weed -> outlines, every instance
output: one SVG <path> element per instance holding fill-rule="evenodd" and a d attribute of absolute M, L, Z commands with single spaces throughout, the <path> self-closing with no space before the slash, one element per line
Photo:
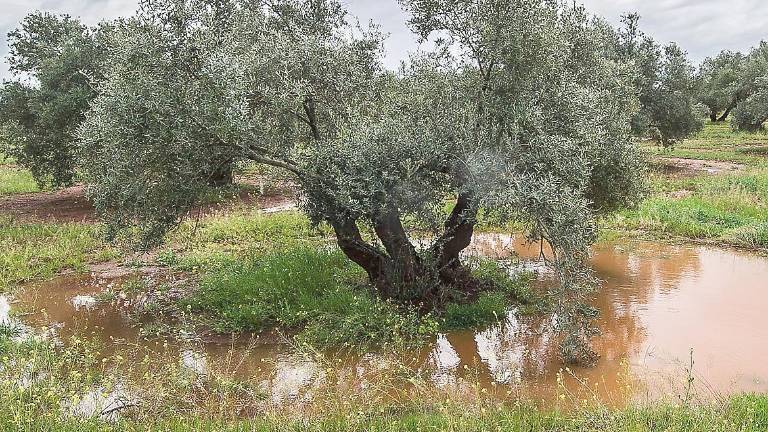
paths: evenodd
<path fill-rule="evenodd" d="M 473 328 L 484 326 L 492 323 L 497 322 L 505 316 L 509 306 L 509 301 L 506 295 L 502 292 L 486 292 L 481 294 L 475 302 L 464 304 L 460 304 L 454 303 L 448 304 L 445 310 L 442 323 L 442 329 L 447 330 Z"/>
<path fill-rule="evenodd" d="M 494 260 L 483 258 L 476 258 L 471 264 L 473 276 L 492 285 L 494 289 L 502 292 L 510 296 L 519 303 L 526 304 L 533 304 L 542 300 L 531 290 L 531 283 L 534 277 L 533 273 L 527 272 L 522 272 L 511 275 L 508 269 L 501 263 Z"/>
<path fill-rule="evenodd" d="M 8 217 L 0 217 L 0 277 L 0 292 L 8 290 L 21 283 L 48 278 L 65 269 L 84 270 L 87 263 L 112 257 L 116 254 L 114 250 L 105 246 L 99 238 L 98 229 L 92 225 L 78 224 L 30 223 L 20 222 Z"/>
<path fill-rule="evenodd" d="M 365 279 L 361 271 L 338 251 L 308 247 L 299 247 L 272 252 L 250 263 L 230 266 L 204 276 L 199 289 L 190 297 L 183 300 L 182 307 L 189 306 L 193 311 L 213 315 L 218 331 L 258 331 L 273 327 L 301 329 L 300 340 L 321 345 L 349 345 L 365 346 L 369 343 L 390 343 L 421 338 L 425 328 L 421 318 L 413 311 L 402 310 L 394 305 L 378 299 L 361 287 Z"/>
<path fill-rule="evenodd" d="M 0 162 L 0 196 L 5 195 L 36 192 L 40 190 L 37 184 L 29 171 L 21 169 L 13 165 L 5 165 Z"/>

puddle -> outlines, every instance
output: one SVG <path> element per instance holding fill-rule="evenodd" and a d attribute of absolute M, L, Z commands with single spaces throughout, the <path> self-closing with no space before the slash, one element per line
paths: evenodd
<path fill-rule="evenodd" d="M 0 324 L 6 324 L 10 323 L 10 309 L 11 311 L 10 303 L 8 298 L 4 296 L 0 296 Z"/>
<path fill-rule="evenodd" d="M 596 368 L 576 368 L 561 377 L 561 389 L 581 398 L 593 398 L 612 406 L 621 406 L 631 399 L 643 400 L 680 394 L 692 351 L 694 387 L 709 398 L 741 392 L 768 392 L 768 267 L 768 258 L 731 250 L 700 246 L 681 246 L 639 242 L 597 245 L 592 251 L 592 265 L 605 284 L 591 301 L 602 311 L 598 323 L 603 335 L 594 338 L 594 347 L 601 357 Z M 90 302 L 110 282 L 71 274 L 29 289 L 18 299 L 24 311 L 36 311 L 24 317 L 25 323 L 38 329 L 54 327 L 61 340 L 78 333 L 99 339 L 104 344 L 104 353 L 139 358 L 152 351 L 168 354 L 195 375 L 225 371 L 259 381 L 275 402 L 303 400 L 311 397 L 313 386 L 323 381 L 330 365 L 362 386 L 390 364 L 394 356 L 377 353 L 344 357 L 329 352 L 325 363 L 294 352 L 289 345 L 277 343 L 274 337 L 243 337 L 211 343 L 144 340 L 133 322 L 117 307 Z M 555 403 L 558 393 L 558 373 L 562 371 L 549 318 L 520 316 L 512 309 L 503 323 L 480 331 L 464 331 L 442 334 L 422 349 L 396 356 L 399 361 L 437 387 L 477 385 L 501 398 L 523 397 L 546 404 Z M 519 255 L 525 268 L 542 269 L 536 262 L 540 249 L 526 244 L 524 239 L 503 235 L 479 235 L 469 252 L 504 259 Z M 11 305 L 0 296 L 0 321 L 8 315 Z"/>
<path fill-rule="evenodd" d="M 276 206 L 268 207 L 261 209 L 261 213 L 269 214 L 292 211 L 298 208 L 296 203 L 292 202 L 287 203 Z"/>
<path fill-rule="evenodd" d="M 129 394 L 120 384 L 113 389 L 109 390 L 102 387 L 95 388 L 85 393 L 83 397 L 75 404 L 64 405 L 62 409 L 72 415 L 87 418 L 99 417 L 105 420 L 114 422 L 118 419 L 121 411 L 138 403 L 136 399 Z"/>

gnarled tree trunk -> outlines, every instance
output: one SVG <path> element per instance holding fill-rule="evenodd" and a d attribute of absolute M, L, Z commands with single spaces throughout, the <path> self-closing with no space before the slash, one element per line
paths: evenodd
<path fill-rule="evenodd" d="M 423 307 L 432 307 L 444 301 L 447 292 L 461 292 L 468 296 L 475 294 L 478 287 L 460 261 L 460 253 L 471 244 L 477 210 L 473 204 L 473 195 L 469 191 L 459 194 L 456 204 L 444 224 L 444 230 L 431 246 L 420 253 L 409 239 L 401 221 L 401 214 L 394 206 L 384 208 L 370 220 L 383 249 L 364 240 L 355 220 L 339 218 L 330 221 L 336 235 L 338 245 L 348 258 L 363 268 L 380 296 L 402 303 L 418 304 Z"/>
<path fill-rule="evenodd" d="M 732 103 L 732 104 L 728 106 L 721 116 L 718 119 L 719 122 L 723 122 L 726 121 L 730 114 L 732 110 L 736 107 L 736 103 Z"/>

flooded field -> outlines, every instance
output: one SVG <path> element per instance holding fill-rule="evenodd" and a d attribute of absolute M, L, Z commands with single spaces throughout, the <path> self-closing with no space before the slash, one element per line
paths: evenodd
<path fill-rule="evenodd" d="M 257 380 L 275 402 L 307 398 L 332 369 L 334 376 L 346 376 L 351 386 L 364 386 L 383 375 L 404 375 L 402 386 L 412 385 L 414 375 L 432 387 L 471 388 L 509 399 L 521 397 L 549 405 L 563 397 L 595 400 L 617 407 L 630 401 L 682 396 L 692 390 L 704 398 L 714 398 L 740 392 L 768 392 L 768 258 L 727 249 L 636 242 L 602 244 L 593 248 L 592 265 L 605 284 L 592 301 L 602 312 L 597 324 L 603 333 L 593 341 L 601 359 L 596 367 L 564 370 L 557 356 L 555 339 L 548 318 L 520 316 L 512 309 L 503 324 L 478 331 L 466 331 L 442 334 L 422 349 L 402 354 L 369 353 L 364 355 L 312 354 L 297 351 L 274 334 L 201 341 L 192 334 L 171 340 L 142 338 L 139 324 L 113 302 L 96 301 L 108 285 L 120 282 L 87 276 L 68 275 L 28 289 L 11 303 L 0 297 L 0 321 L 7 320 L 12 310 L 18 311 L 22 324 L 65 342 L 72 334 L 99 340 L 105 353 L 138 359 L 150 353 L 174 360 L 193 373 L 203 375 L 224 369 L 235 376 Z M 548 278 L 544 267 L 534 262 L 540 251 L 515 238 L 502 235 L 479 235 L 470 252 L 505 259 L 518 255 L 524 268 L 540 270 L 540 279 Z M 404 367 L 409 373 L 391 373 Z"/>

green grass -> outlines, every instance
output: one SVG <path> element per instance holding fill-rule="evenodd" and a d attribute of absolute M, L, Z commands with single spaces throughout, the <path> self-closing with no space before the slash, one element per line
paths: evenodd
<path fill-rule="evenodd" d="M 0 161 L 0 196 L 14 194 L 37 192 L 40 191 L 37 184 L 29 171 L 17 167 L 13 165 L 4 164 Z"/>
<path fill-rule="evenodd" d="M 495 291 L 483 294 L 472 301 L 447 305 L 444 313 L 422 315 L 413 310 L 378 299 L 368 282 L 365 273 L 337 249 L 327 228 L 313 227 L 304 215 L 293 212 L 264 215 L 252 211 L 220 216 L 202 221 L 198 226 L 187 224 L 173 236 L 174 246 L 161 252 L 158 259 L 164 265 L 201 275 L 201 283 L 180 305 L 181 309 L 190 308 L 196 315 L 207 318 L 202 323 L 220 332 L 259 331 L 274 328 L 286 329 L 298 335 L 298 340 L 317 346 L 355 346 L 359 348 L 374 344 L 407 344 L 417 342 L 441 328 L 460 328 L 486 326 L 503 319 L 512 304 L 533 304 L 527 277 L 512 279 L 493 262 L 484 262 L 476 266 L 475 274 Z"/>
<path fill-rule="evenodd" d="M 761 147 L 768 146 L 768 134 L 759 132 L 757 133 L 737 132 L 732 131 L 728 123 L 708 123 L 703 130 L 696 135 L 678 144 L 674 148 L 664 149 L 657 146 L 648 146 L 644 149 L 654 156 L 726 161 L 754 165 L 767 165 L 768 161 L 759 150 Z"/>
<path fill-rule="evenodd" d="M 460 329 L 479 328 L 488 326 L 503 320 L 512 305 L 520 306 L 519 313 L 526 314 L 541 312 L 547 308 L 547 302 L 531 289 L 532 274 L 524 273 L 512 276 L 497 262 L 489 259 L 480 258 L 471 263 L 473 276 L 494 288 L 490 291 L 482 292 L 475 301 L 464 303 L 449 303 L 440 318 L 441 330 L 446 331 Z"/>
<path fill-rule="evenodd" d="M 115 256 L 115 251 L 102 243 L 97 232 L 97 226 L 82 224 L 27 223 L 18 221 L 7 217 L 0 217 L 0 292 L 9 290 L 25 282 L 50 278 L 62 270 L 71 269 L 82 271 L 89 262 L 106 260 Z"/>
<path fill-rule="evenodd" d="M 319 245 L 329 237 L 329 232 L 322 228 L 313 227 L 305 216 L 297 212 L 288 212 L 265 215 L 254 210 L 203 219 L 199 222 L 189 221 L 172 233 L 168 241 L 171 246 L 159 252 L 160 263 L 189 272 L 206 272 L 245 262 L 270 252 L 292 246 Z"/>
<path fill-rule="evenodd" d="M 707 240 L 738 246 L 756 248 L 768 248 L 768 234 L 766 229 L 768 222 L 768 171 L 757 174 L 737 174 L 713 177 L 698 177 L 698 183 L 686 186 L 689 195 L 681 198 L 659 193 L 642 202 L 638 209 L 619 212 L 607 220 L 607 227 L 631 231 L 638 230 L 650 233 L 660 237 L 680 237 L 701 240 Z"/>
<path fill-rule="evenodd" d="M 668 156 L 738 162 L 746 165 L 741 171 L 716 174 L 703 174 L 690 177 L 668 177 L 658 174 L 653 175 L 651 179 L 652 194 L 637 209 L 621 211 L 604 220 L 603 226 L 610 230 L 645 233 L 658 238 L 680 238 L 712 242 L 754 249 L 768 249 L 768 159 L 747 151 L 754 145 L 768 144 L 768 134 L 733 133 L 726 124 L 709 124 L 698 136 L 679 145 L 673 150 L 667 152 L 653 150 L 662 156 Z"/>
<path fill-rule="evenodd" d="M 716 123 L 707 123 L 702 131 L 693 137 L 676 146 L 678 148 L 710 148 L 716 150 L 725 148 L 742 146 L 745 144 L 755 145 L 764 144 L 768 145 L 768 134 L 761 132 L 752 133 L 739 131 L 733 131 L 729 122 L 720 122 Z"/>
<path fill-rule="evenodd" d="M 274 251 L 250 263 L 230 267 L 204 275 L 199 290 L 183 302 L 194 311 L 212 315 L 217 330 L 224 332 L 259 331 L 274 327 L 300 329 L 299 338 L 314 345 L 331 346 L 357 345 L 364 346 L 370 343 L 400 343 L 410 340 L 416 340 L 428 332 L 429 321 L 418 316 L 414 311 L 400 310 L 394 305 L 377 299 L 366 290 L 363 272 L 339 252 L 308 247 L 301 247 Z"/>
<path fill-rule="evenodd" d="M 371 292 L 364 273 L 338 250 L 332 247 L 300 246 L 273 251 L 247 264 L 233 264 L 204 275 L 199 288 L 189 297 L 182 301 L 182 307 L 210 318 L 210 324 L 219 332 L 260 331 L 273 328 L 294 329 L 299 341 L 318 347 L 353 347 L 357 349 L 391 344 L 400 346 L 413 344 L 435 334 L 439 327 L 443 330 L 473 328 L 491 325 L 504 319 L 511 305 L 516 303 L 531 306 L 537 303 L 529 288 L 529 275 L 511 278 L 494 264 L 495 271 L 489 269 L 490 263 L 480 267 L 476 274 L 494 290 L 481 293 L 476 299 L 465 303 L 449 303 L 441 313 L 423 315 L 412 309 L 396 305 L 378 298 Z"/>
<path fill-rule="evenodd" d="M 495 291 L 480 294 L 476 301 L 468 304 L 462 304 L 452 303 L 447 305 L 441 327 L 444 331 L 481 327 L 499 321 L 504 318 L 509 307 L 509 301 L 505 293 Z"/>
<path fill-rule="evenodd" d="M 0 427 L 4 430 L 66 432 L 152 431 L 163 432 L 199 431 L 214 432 L 234 431 L 275 432 L 420 432 L 431 431 L 464 432 L 508 431 L 521 432 L 678 432 L 763 432 L 768 429 L 768 396 L 745 395 L 733 398 L 723 405 L 684 407 L 666 404 L 620 410 L 597 409 L 568 413 L 541 411 L 531 407 L 503 407 L 481 410 L 463 409 L 459 406 L 441 410 L 425 402 L 420 411 L 412 407 L 393 413 L 359 411 L 307 419 L 279 416 L 265 416 L 257 419 L 223 420 L 179 416 L 147 419 L 140 421 L 125 419 L 115 422 L 59 416 L 33 416 L 15 411 L 15 406 L 0 407 Z"/>
<path fill-rule="evenodd" d="M 638 230 L 650 233 L 660 237 L 680 237 L 699 240 L 705 240 L 749 248 L 768 248 L 768 170 L 753 169 L 742 173 L 701 176 L 689 179 L 656 182 L 655 194 L 641 203 L 637 209 L 619 212 L 607 220 L 607 227 L 629 231 Z M 687 191 L 682 197 L 675 197 L 671 192 L 676 190 Z"/>

